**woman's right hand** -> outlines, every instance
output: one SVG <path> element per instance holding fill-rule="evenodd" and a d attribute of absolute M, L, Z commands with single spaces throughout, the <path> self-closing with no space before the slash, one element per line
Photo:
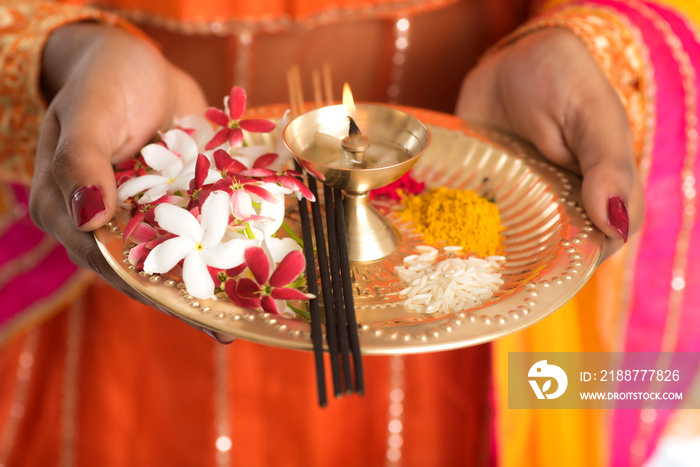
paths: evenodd
<path fill-rule="evenodd" d="M 30 198 L 30 213 L 35 224 L 61 242 L 74 262 L 95 271 L 115 287 L 133 298 L 153 306 L 126 285 L 111 268 L 101 254 L 91 232 L 104 225 L 113 217 L 117 204 L 115 178 L 111 164 L 131 157 L 153 138 L 157 131 L 167 129 L 177 116 L 203 113 L 207 103 L 202 90 L 191 77 L 167 61 L 154 45 L 122 29 L 94 23 L 76 23 L 59 28 L 49 37 L 42 56 L 42 88 L 49 104 L 40 134 Z"/>

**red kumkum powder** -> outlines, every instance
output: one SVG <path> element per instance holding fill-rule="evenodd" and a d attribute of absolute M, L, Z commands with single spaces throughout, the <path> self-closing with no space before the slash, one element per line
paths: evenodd
<path fill-rule="evenodd" d="M 370 191 L 370 199 L 381 198 L 386 198 L 394 200 L 400 200 L 409 195 L 418 194 L 424 191 L 425 185 L 423 182 L 419 182 L 412 178 L 410 169 L 400 178 L 386 186 Z"/>

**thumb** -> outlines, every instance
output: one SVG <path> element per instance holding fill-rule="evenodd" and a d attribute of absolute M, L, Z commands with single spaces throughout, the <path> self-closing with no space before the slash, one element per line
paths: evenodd
<path fill-rule="evenodd" d="M 59 131 L 51 165 L 53 178 L 63 196 L 68 213 L 75 227 L 83 231 L 92 231 L 104 225 L 113 217 L 117 207 L 116 182 L 112 162 L 115 158 L 123 158 L 126 154 L 135 154 L 147 138 L 146 134 L 155 133 L 158 124 L 142 125 L 143 130 L 139 135 L 130 134 L 125 128 L 128 122 L 124 121 L 122 110 L 117 104 L 107 108 L 100 100 L 82 97 L 76 97 L 74 93 L 67 93 L 67 104 L 60 95 L 55 100 L 55 115 Z"/>
<path fill-rule="evenodd" d="M 61 132 L 54 156 L 52 168 L 54 179 L 63 196 L 66 203 L 68 212 L 75 226 L 79 229 L 85 231 L 92 231 L 107 223 L 114 215 L 116 207 L 116 184 L 109 154 L 101 142 L 94 140 L 87 131 L 78 136 L 71 130 Z"/>
<path fill-rule="evenodd" d="M 617 243 L 626 242 L 630 231 L 636 230 L 642 219 L 641 185 L 637 180 L 632 132 L 624 109 L 615 96 L 599 96 L 590 96 L 585 100 L 585 104 L 573 105 L 572 117 L 567 119 L 563 129 L 565 140 L 578 159 L 583 178 L 582 189 L 583 204 L 592 222 L 610 238 Z M 633 213 L 628 210 L 630 205 L 634 208 Z"/>

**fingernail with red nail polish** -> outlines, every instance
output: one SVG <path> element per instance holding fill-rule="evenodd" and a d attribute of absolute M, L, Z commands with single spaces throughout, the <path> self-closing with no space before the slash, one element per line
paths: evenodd
<path fill-rule="evenodd" d="M 608 210 L 609 224 L 619 232 L 625 242 L 627 242 L 629 230 L 629 218 L 626 204 L 622 198 L 618 196 L 612 196 L 608 202 Z"/>
<path fill-rule="evenodd" d="M 80 227 L 87 223 L 96 215 L 106 209 L 103 198 L 102 190 L 98 187 L 93 185 L 80 188 L 74 193 L 71 200 L 74 221 Z"/>

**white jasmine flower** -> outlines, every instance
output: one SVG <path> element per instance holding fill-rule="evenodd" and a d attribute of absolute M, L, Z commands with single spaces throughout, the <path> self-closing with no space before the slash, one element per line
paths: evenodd
<path fill-rule="evenodd" d="M 187 210 L 167 204 L 160 204 L 155 209 L 155 219 L 159 227 L 177 236 L 156 246 L 149 254 L 144 263 L 144 271 L 150 274 L 157 273 L 166 273 L 183 260 L 182 277 L 189 294 L 200 299 L 216 298 L 214 294 L 215 286 L 207 267 L 222 269 L 232 268 L 241 264 L 245 261 L 244 253 L 247 248 L 258 244 L 257 240 L 251 240 L 236 234 L 231 234 L 234 238 L 225 242 L 222 241 L 226 233 L 229 215 L 229 196 L 226 192 L 216 191 L 208 196 L 201 209 L 201 216 L 199 220 Z"/>

